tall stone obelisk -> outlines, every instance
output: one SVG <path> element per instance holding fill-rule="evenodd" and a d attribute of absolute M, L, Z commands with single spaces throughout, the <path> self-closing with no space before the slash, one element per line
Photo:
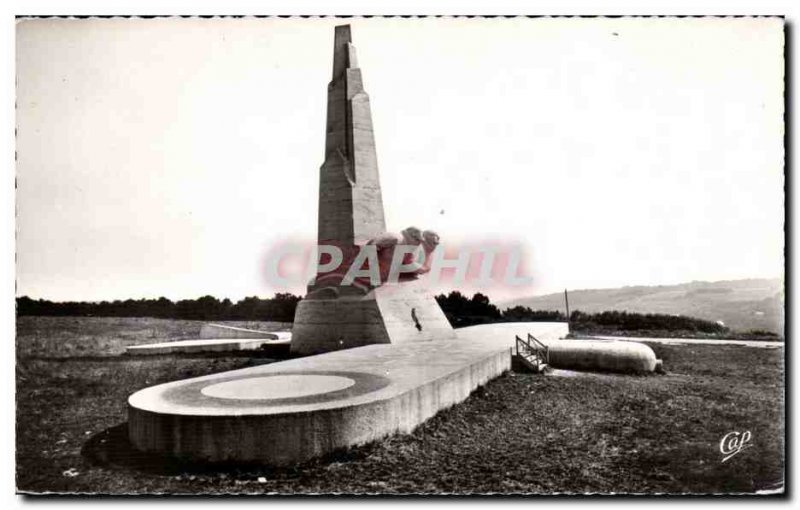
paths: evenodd
<path fill-rule="evenodd" d="M 331 245 L 341 248 L 346 262 L 377 237 L 386 235 L 386 229 L 369 98 L 364 88 L 349 25 L 335 27 L 332 79 L 328 86 L 325 159 L 320 169 L 318 236 L 319 245 Z M 346 285 L 341 282 L 341 274 L 335 271 L 331 273 L 318 273 L 315 281 L 309 285 L 306 297 L 298 303 L 292 332 L 291 351 L 298 354 L 313 354 L 377 343 L 394 343 L 453 338 L 454 332 L 439 306 L 421 281 L 406 281 L 376 285 Z"/>
<path fill-rule="evenodd" d="M 363 244 L 386 230 L 369 98 L 364 89 L 361 71 L 358 67 L 355 49 L 351 42 L 350 25 L 335 27 L 333 66 L 333 75 L 328 90 L 325 160 L 320 170 L 318 233 L 319 244 L 354 245 Z"/>

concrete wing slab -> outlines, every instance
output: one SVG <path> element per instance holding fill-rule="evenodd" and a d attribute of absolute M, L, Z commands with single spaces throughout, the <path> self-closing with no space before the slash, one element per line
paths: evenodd
<path fill-rule="evenodd" d="M 129 433 L 132 442 L 137 449 L 204 461 L 256 461 L 276 465 L 296 463 L 337 449 L 368 442 L 396 433 L 409 432 L 439 411 L 464 400 L 473 390 L 510 368 L 510 348 L 491 339 L 471 341 L 455 340 L 401 344 L 379 344 L 328 353 L 159 385 L 139 391 L 129 398 Z"/>
<path fill-rule="evenodd" d="M 291 332 L 271 332 L 255 330 L 212 323 L 213 324 L 204 324 L 201 328 L 199 336 L 202 339 L 215 339 L 238 338 L 250 339 L 263 338 L 276 340 L 291 338 Z"/>
<path fill-rule="evenodd" d="M 218 339 L 184 340 L 132 346 L 126 347 L 126 354 L 162 354 L 195 353 L 222 352 L 259 350 L 266 346 L 289 345 L 291 339 L 283 339 L 273 340 L 268 338 L 240 339 L 233 339 L 224 338 Z"/>

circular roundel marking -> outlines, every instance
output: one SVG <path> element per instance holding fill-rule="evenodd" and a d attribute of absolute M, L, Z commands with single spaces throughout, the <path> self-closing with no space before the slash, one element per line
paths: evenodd
<path fill-rule="evenodd" d="M 313 404 L 347 399 L 376 391 L 388 386 L 392 381 L 381 375 L 362 372 L 336 371 L 296 371 L 232 376 L 192 382 L 175 386 L 165 391 L 162 397 L 165 401 L 181 405 L 191 405 L 221 408 L 237 408 Z"/>
<path fill-rule="evenodd" d="M 354 385 L 355 381 L 346 377 L 327 375 L 305 374 L 296 374 L 294 375 L 281 375 L 270 377 L 255 377 L 239 379 L 210 385 L 202 388 L 201 393 L 206 396 L 216 398 L 242 400 L 288 398 L 296 398 L 342 390 Z"/>

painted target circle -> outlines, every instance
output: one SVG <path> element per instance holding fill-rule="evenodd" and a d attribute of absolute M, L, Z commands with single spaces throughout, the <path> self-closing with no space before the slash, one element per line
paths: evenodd
<path fill-rule="evenodd" d="M 329 375 L 307 374 L 293 374 L 268 377 L 251 377 L 218 383 L 203 387 L 200 392 L 205 396 L 217 398 L 243 400 L 289 398 L 296 398 L 342 390 L 354 385 L 355 381 L 346 377 Z"/>
<path fill-rule="evenodd" d="M 328 371 L 297 371 L 262 374 L 244 374 L 237 376 L 197 381 L 171 388 L 162 395 L 165 400 L 177 404 L 220 408 L 233 407 L 257 407 L 264 406 L 313 404 L 346 399 L 373 392 L 390 385 L 390 380 L 380 375 L 362 372 Z"/>

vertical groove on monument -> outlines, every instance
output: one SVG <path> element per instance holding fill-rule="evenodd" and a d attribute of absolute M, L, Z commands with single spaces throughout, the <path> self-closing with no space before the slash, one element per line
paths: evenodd
<path fill-rule="evenodd" d="M 345 247 L 360 247 L 386 232 L 386 228 L 369 97 L 364 89 L 361 71 L 358 65 L 349 25 L 335 27 L 332 81 L 328 84 L 325 159 L 320 169 L 318 227 L 318 244 Z M 454 332 L 435 300 L 418 281 L 360 289 L 350 286 L 336 286 L 323 282 L 309 285 L 308 294 L 298 305 L 292 332 L 291 351 L 298 354 L 313 354 L 377 343 L 420 341 L 454 337 Z"/>
<path fill-rule="evenodd" d="M 386 231 L 369 97 L 364 90 L 361 71 L 358 67 L 355 49 L 351 43 L 350 26 L 340 26 L 335 29 L 333 75 L 328 88 L 328 95 L 325 160 L 320 170 L 318 240 L 320 244 L 354 245 L 363 243 Z"/>

